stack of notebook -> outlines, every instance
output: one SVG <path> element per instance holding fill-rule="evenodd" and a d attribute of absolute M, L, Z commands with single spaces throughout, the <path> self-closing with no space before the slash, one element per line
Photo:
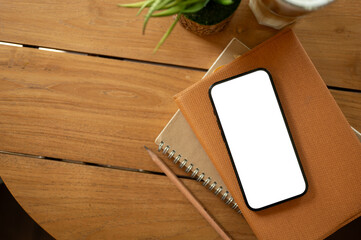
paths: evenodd
<path fill-rule="evenodd" d="M 171 119 L 156 139 L 155 142 L 159 147 L 159 151 L 165 154 L 188 173 L 190 173 L 192 177 L 203 184 L 208 190 L 213 191 L 215 195 L 219 196 L 223 201 L 238 212 L 240 213 L 237 203 L 233 199 L 214 166 L 209 158 L 180 110 L 178 110 Z M 204 76 L 205 77 L 211 74 L 237 58 L 249 50 L 250 49 L 234 37 L 230 42 L 216 60 Z"/>
<path fill-rule="evenodd" d="M 354 219 L 361 215 L 361 145 L 312 63 L 293 32 L 288 29 L 244 54 L 177 95 L 175 99 L 180 109 L 156 140 L 160 150 L 209 189 L 213 191 L 232 207 L 241 211 L 258 238 L 263 239 L 319 239 L 327 236 Z M 260 67 L 268 69 L 272 73 L 275 84 L 306 175 L 309 183 L 309 190 L 304 196 L 258 212 L 253 212 L 246 207 L 215 117 L 208 95 L 208 89 L 215 82 Z M 233 55 L 239 55 L 248 50 L 244 47 Z"/>

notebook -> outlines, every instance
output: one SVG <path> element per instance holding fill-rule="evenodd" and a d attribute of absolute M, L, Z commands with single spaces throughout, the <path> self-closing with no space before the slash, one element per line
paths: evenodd
<path fill-rule="evenodd" d="M 158 146 L 158 150 L 164 154 L 176 164 L 182 168 L 194 178 L 205 186 L 208 190 L 213 191 L 215 195 L 219 196 L 226 204 L 240 213 L 237 203 L 233 199 L 220 176 L 208 157 L 192 130 L 180 111 L 178 110 L 156 139 L 155 142 Z M 233 38 L 216 60 L 204 76 L 205 77 L 212 73 L 226 64 L 231 62 L 245 52 L 249 50 L 244 44 L 235 38 Z"/>
<path fill-rule="evenodd" d="M 175 101 L 232 195 L 246 220 L 259 239 L 322 239 L 361 215 L 361 145 L 328 89 L 295 35 L 291 29 L 286 29 L 275 36 L 239 57 L 234 61 L 175 96 Z M 215 82 L 257 68 L 266 68 L 271 73 L 281 101 L 309 186 L 307 193 L 301 197 L 264 210 L 255 212 L 248 209 L 245 204 L 225 146 L 208 96 L 208 88 Z"/>
<path fill-rule="evenodd" d="M 159 151 L 165 155 L 168 155 L 174 161 L 179 154 L 184 157 L 181 162 L 179 158 L 175 162 L 178 166 L 182 166 L 183 169 L 201 183 L 209 190 L 220 197 L 228 205 L 240 213 L 237 203 L 233 199 L 220 176 L 198 140 L 180 110 L 178 109 L 171 119 L 164 128 L 154 142 L 159 146 L 160 146 Z M 204 76 L 205 77 L 212 73 L 217 69 L 231 62 L 245 52 L 249 50 L 244 44 L 235 38 L 233 38 L 216 60 Z M 360 140 L 361 142 L 361 134 L 356 129 L 352 128 Z M 185 163 L 183 159 L 187 160 Z"/>

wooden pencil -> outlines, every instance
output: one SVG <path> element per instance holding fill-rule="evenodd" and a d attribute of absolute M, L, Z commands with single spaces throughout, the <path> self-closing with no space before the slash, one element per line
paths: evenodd
<path fill-rule="evenodd" d="M 160 168 L 169 178 L 183 194 L 193 205 L 198 211 L 208 222 L 222 238 L 223 239 L 227 240 L 231 239 L 224 231 L 220 226 L 213 218 L 205 209 L 199 201 L 188 189 L 183 183 L 174 173 L 158 156 L 145 146 L 144 146 L 151 158 Z"/>

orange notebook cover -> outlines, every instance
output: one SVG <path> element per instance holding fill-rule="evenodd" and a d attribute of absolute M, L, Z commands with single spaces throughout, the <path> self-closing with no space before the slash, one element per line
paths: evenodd
<path fill-rule="evenodd" d="M 221 176 L 227 187 L 238 204 L 244 216 L 256 235 L 260 239 L 322 239 L 361 215 L 361 145 L 341 111 L 297 38 L 291 29 L 286 29 L 243 55 L 213 74 L 207 77 L 175 96 L 176 102 Z M 255 212 L 248 209 L 244 202 L 241 191 L 214 115 L 208 92 L 210 86 L 216 82 L 257 68 L 266 68 L 271 73 L 295 143 L 309 186 L 307 193 L 303 196 L 272 207 L 267 209 Z"/>

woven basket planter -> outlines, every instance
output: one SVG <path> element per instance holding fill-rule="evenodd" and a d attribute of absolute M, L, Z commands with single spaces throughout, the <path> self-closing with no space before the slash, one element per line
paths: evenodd
<path fill-rule="evenodd" d="M 211 35 L 222 31 L 230 21 L 235 11 L 238 7 L 241 0 L 234 0 L 233 4 L 227 6 L 221 5 L 211 0 L 207 5 L 207 6 L 198 12 L 190 14 L 185 14 L 181 15 L 180 20 L 181 25 L 186 29 L 200 36 Z"/>

